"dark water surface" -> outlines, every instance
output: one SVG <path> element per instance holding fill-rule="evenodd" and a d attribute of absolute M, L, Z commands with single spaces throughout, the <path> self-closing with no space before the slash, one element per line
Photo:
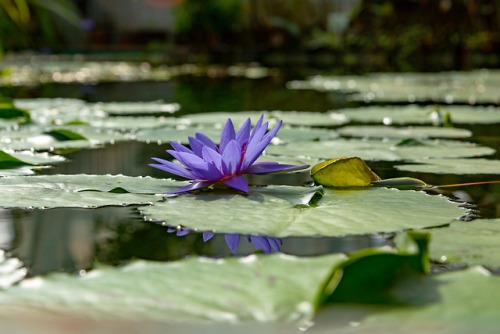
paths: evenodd
<path fill-rule="evenodd" d="M 219 234 L 205 244 L 200 233 L 191 233 L 180 238 L 173 233 L 167 233 L 164 226 L 143 221 L 136 208 L 132 207 L 109 207 L 97 209 L 4 210 L 0 211 L 0 247 L 24 261 L 33 275 L 54 271 L 78 272 L 90 269 L 95 261 L 116 265 L 130 259 L 137 258 L 162 261 L 174 260 L 187 255 L 198 254 L 213 256 L 226 256 L 230 253 L 223 236 Z M 182 108 L 179 114 L 185 114 L 216 111 L 277 110 L 325 111 L 355 105 L 347 102 L 342 94 L 325 94 L 312 91 L 290 90 L 285 89 L 286 76 L 278 76 L 259 80 L 237 79 L 181 78 L 166 82 L 106 83 L 96 85 L 52 84 L 36 87 L 0 88 L 0 93 L 16 98 L 49 97 L 79 98 L 94 102 L 163 100 L 167 102 L 178 102 Z M 165 177 L 165 173 L 148 166 L 151 157 L 166 157 L 167 145 L 149 144 L 134 142 L 123 142 L 97 149 L 77 151 L 66 155 L 68 161 L 41 172 L 45 174 L 121 174 L 133 176 L 148 175 L 160 178 Z M 286 253 L 298 255 L 309 255 L 338 252 L 351 252 L 359 249 L 391 243 L 391 235 L 362 235 L 337 238 L 284 238 L 281 250 Z M 475 203 L 471 217 L 500 218 L 500 184 L 491 184 L 450 188 L 442 192 L 453 199 Z M 487 181 L 491 180 L 491 176 L 472 176 L 466 177 L 449 174 L 440 175 L 424 173 L 397 172 L 391 163 L 370 163 L 372 169 L 383 178 L 403 176 L 415 177 L 434 185 Z M 475 137 L 466 139 L 500 150 L 498 131 L 495 126 L 465 126 L 474 132 Z M 242 240 L 237 254 L 246 254 L 254 251 L 254 247 Z"/>

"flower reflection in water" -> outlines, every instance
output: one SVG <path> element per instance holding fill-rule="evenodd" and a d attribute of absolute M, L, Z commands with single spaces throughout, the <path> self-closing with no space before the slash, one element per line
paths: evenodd
<path fill-rule="evenodd" d="M 274 251 L 280 251 L 280 247 L 282 244 L 282 240 L 278 238 L 275 238 L 263 236 L 245 236 L 244 238 L 250 243 L 252 243 L 258 251 L 259 250 L 263 251 L 266 253 L 270 253 Z M 241 240 L 242 235 L 238 234 L 224 234 L 226 243 L 233 253 L 235 252 L 239 245 Z M 172 227 L 167 227 L 167 233 L 176 233 L 177 236 L 184 236 L 190 233 L 192 231 L 189 229 L 180 229 Z M 203 239 L 205 242 L 211 239 L 215 234 L 211 232 L 203 232 Z"/>

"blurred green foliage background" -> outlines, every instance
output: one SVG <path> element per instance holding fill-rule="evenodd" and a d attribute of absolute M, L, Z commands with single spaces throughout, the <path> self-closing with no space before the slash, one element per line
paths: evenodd
<path fill-rule="evenodd" d="M 136 51 L 162 54 L 161 61 L 184 62 L 194 55 L 198 61 L 217 62 L 258 61 L 272 65 L 306 63 L 328 66 L 338 63 L 348 64 L 366 63 L 382 68 L 392 67 L 403 70 L 450 69 L 464 69 L 484 66 L 497 68 L 500 64 L 500 0 L 265 0 L 105 0 L 0 0 L 0 50 L 4 53 L 32 50 L 36 52 L 55 53 L 129 52 Z"/>

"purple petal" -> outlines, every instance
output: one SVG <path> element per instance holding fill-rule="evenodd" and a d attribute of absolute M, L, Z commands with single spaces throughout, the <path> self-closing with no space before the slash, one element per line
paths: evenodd
<path fill-rule="evenodd" d="M 269 242 L 266 237 L 254 236 L 252 237 L 251 238 L 252 242 L 256 248 L 256 249 L 261 250 L 262 250 L 266 253 L 270 253 L 272 251 L 271 246 Z"/>
<path fill-rule="evenodd" d="M 194 159 L 196 161 L 200 160 L 203 161 L 202 159 L 193 153 L 187 152 L 180 152 L 173 150 L 167 150 L 166 152 L 168 153 L 176 159 L 183 165 L 189 168 L 189 162 Z"/>
<path fill-rule="evenodd" d="M 214 164 L 207 162 L 204 162 L 200 163 L 194 163 L 190 164 L 190 167 L 193 173 L 199 174 L 201 176 L 200 180 L 204 180 L 215 181 L 219 180 L 223 178 L 223 174 L 217 168 Z"/>
<path fill-rule="evenodd" d="M 151 158 L 161 163 L 159 164 L 149 164 L 149 166 L 160 169 L 173 174 L 189 179 L 195 179 L 196 177 L 188 170 L 169 161 L 157 158 Z"/>
<path fill-rule="evenodd" d="M 205 242 L 211 239 L 215 234 L 211 232 L 203 232 L 203 238 L 204 242 Z"/>
<path fill-rule="evenodd" d="M 255 161 L 262 153 L 268 144 L 268 142 L 262 141 L 259 142 L 252 145 L 248 145 L 243 162 L 241 164 L 240 171 L 246 171 Z"/>
<path fill-rule="evenodd" d="M 282 124 L 282 121 L 280 121 L 276 126 L 276 127 L 269 131 L 264 137 L 264 138 L 266 141 L 269 137 L 269 141 L 274 137 L 279 130 Z"/>
<path fill-rule="evenodd" d="M 204 146 L 202 152 L 202 157 L 205 161 L 213 163 L 218 170 L 222 170 L 222 157 L 219 153 L 212 149 L 206 146 Z"/>
<path fill-rule="evenodd" d="M 222 156 L 222 171 L 225 176 L 231 175 L 237 173 L 241 162 L 241 157 L 242 155 L 241 150 L 241 146 L 236 140 L 232 140 L 227 144 Z"/>
<path fill-rule="evenodd" d="M 237 133 L 235 137 L 236 141 L 242 146 L 244 142 L 248 140 L 250 135 L 251 125 L 251 121 L 249 117 L 240 128 Z"/>
<path fill-rule="evenodd" d="M 190 233 L 190 230 L 189 229 L 186 229 L 182 230 L 177 230 L 176 235 L 177 236 L 184 236 Z"/>
<path fill-rule="evenodd" d="M 175 151 L 181 152 L 185 152 L 189 153 L 194 154 L 194 152 L 188 148 L 181 144 L 173 141 L 170 141 L 170 144 Z"/>
<path fill-rule="evenodd" d="M 257 131 L 261 128 L 263 121 L 264 114 L 263 116 L 263 113 L 254 127 L 250 136 L 249 140 L 251 140 L 254 136 Z"/>
<path fill-rule="evenodd" d="M 241 236 L 238 234 L 226 234 L 225 237 L 226 242 L 232 252 L 235 252 L 239 245 L 240 239 Z"/>
<path fill-rule="evenodd" d="M 193 151 L 197 156 L 202 157 L 202 151 L 203 147 L 205 147 L 204 143 L 197 139 L 193 137 L 188 137 L 190 145 L 190 146 Z"/>
<path fill-rule="evenodd" d="M 253 165 L 248 168 L 245 172 L 247 174 L 260 174 L 276 172 L 287 171 L 302 169 L 309 167 L 309 165 L 305 165 L 299 166 L 295 165 L 277 164 L 279 163 L 270 164 L 266 164 L 254 163 Z"/>
<path fill-rule="evenodd" d="M 280 245 L 282 245 L 282 240 L 278 238 L 267 238 L 272 248 L 277 251 L 280 251 Z"/>
<path fill-rule="evenodd" d="M 215 182 L 209 181 L 197 181 L 199 182 L 194 182 L 184 187 L 165 193 L 166 194 L 173 194 L 185 192 L 189 191 L 206 187 L 211 185 Z"/>
<path fill-rule="evenodd" d="M 177 229 L 172 227 L 167 227 L 167 233 L 173 233 L 177 231 Z"/>
<path fill-rule="evenodd" d="M 196 133 L 195 135 L 196 139 L 197 139 L 203 143 L 206 146 L 216 151 L 218 150 L 217 145 L 207 136 L 202 133 Z"/>
<path fill-rule="evenodd" d="M 230 141 L 235 139 L 235 132 L 233 124 L 230 118 L 229 118 L 226 123 L 224 128 L 221 134 L 221 138 L 220 143 L 219 150 L 222 154 L 226 146 Z"/>
<path fill-rule="evenodd" d="M 268 123 L 266 122 L 255 131 L 251 133 L 253 134 L 249 140 L 248 145 L 254 144 L 260 142 L 266 133 L 268 127 Z"/>
<path fill-rule="evenodd" d="M 278 125 L 274 128 L 258 142 L 255 142 L 259 134 L 256 134 L 252 141 L 248 145 L 244 160 L 241 166 L 241 170 L 244 171 L 252 165 L 259 156 L 260 156 L 271 140 L 275 135 L 281 126 L 282 122 L 281 120 Z"/>
<path fill-rule="evenodd" d="M 245 179 L 242 175 L 239 174 L 229 178 L 222 181 L 228 186 L 233 188 L 244 192 L 247 193 L 249 188 L 247 183 Z"/>

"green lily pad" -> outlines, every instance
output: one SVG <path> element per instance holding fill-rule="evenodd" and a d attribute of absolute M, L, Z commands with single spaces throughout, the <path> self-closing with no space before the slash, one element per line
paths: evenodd
<path fill-rule="evenodd" d="M 198 131 L 210 137 L 215 143 L 219 143 L 222 129 L 221 128 L 212 126 L 192 127 L 179 126 L 177 127 L 168 127 L 148 129 L 141 130 L 136 133 L 135 139 L 140 141 L 161 143 L 165 142 L 174 141 L 188 144 L 188 136 L 194 136 Z M 308 141 L 329 140 L 337 138 L 338 134 L 333 130 L 329 130 L 306 128 L 286 128 L 282 127 L 273 139 L 271 143 L 274 144 L 280 144 L 297 141 Z"/>
<path fill-rule="evenodd" d="M 476 158 L 474 159 L 430 159 L 414 160 L 418 164 L 397 165 L 394 167 L 400 170 L 415 172 L 435 173 L 440 174 L 500 174 L 500 160 L 490 160 L 486 159 Z"/>
<path fill-rule="evenodd" d="M 0 146 L 18 150 L 52 150 L 78 148 L 91 148 L 103 144 L 132 139 L 132 135 L 120 133 L 111 129 L 101 129 L 83 125 L 67 125 L 55 127 L 51 126 L 43 126 L 31 125 L 15 130 L 8 130 L 0 131 Z"/>
<path fill-rule="evenodd" d="M 395 231 L 406 229 L 442 225 L 450 222 L 466 213 L 465 209 L 441 196 L 431 196 L 422 192 L 380 188 L 372 188 L 360 190 L 335 190 L 325 189 L 324 194 L 315 204 L 309 207 L 299 206 L 285 198 L 267 193 L 268 188 L 251 187 L 248 195 L 235 194 L 231 195 L 214 192 L 201 192 L 197 195 L 183 194 L 140 209 L 146 220 L 163 221 L 172 226 L 182 225 L 187 228 L 228 233 L 257 234 L 276 237 L 299 236 L 334 236 Z M 303 187 L 278 187 L 273 189 L 281 189 L 294 192 L 303 191 Z M 316 193 L 316 188 L 310 188 L 310 192 Z"/>
<path fill-rule="evenodd" d="M 157 114 L 174 113 L 181 109 L 179 103 L 166 103 L 162 101 L 152 101 L 150 102 L 109 102 L 107 103 L 103 102 L 97 103 L 93 106 L 104 111 L 108 114 L 113 115 L 122 115 L 145 114 Z"/>
<path fill-rule="evenodd" d="M 437 109 L 433 106 L 405 105 L 407 106 L 375 106 L 335 110 L 353 121 L 363 122 L 380 123 L 385 125 L 398 124 L 431 124 L 440 125 L 444 123 L 445 119 L 445 115 L 449 114 L 453 123 L 458 124 L 483 124 L 500 123 L 500 108 L 496 107 L 464 106 L 457 105 L 449 106 L 441 106 Z"/>
<path fill-rule="evenodd" d="M 395 306 L 378 306 L 339 304 L 333 304 L 320 311 L 315 319 L 317 329 L 334 327 L 337 332 L 358 333 L 456 333 L 464 334 L 471 333 L 495 333 L 500 325 L 500 308 L 498 307 L 500 298 L 500 277 L 492 275 L 482 267 L 477 266 L 466 270 L 449 272 L 444 274 L 415 277 L 400 281 L 392 291 L 393 296 L 402 301 L 403 305 Z"/>
<path fill-rule="evenodd" d="M 85 101 L 79 99 L 63 98 L 35 98 L 31 99 L 14 99 L 14 105 L 19 108 L 24 109 L 32 110 L 39 109 L 46 109 L 62 108 L 70 106 L 73 107 L 82 107 L 86 105 Z"/>
<path fill-rule="evenodd" d="M 77 207 L 92 208 L 111 205 L 147 204 L 159 199 L 153 194 L 160 194 L 186 185 L 186 182 L 163 179 L 156 179 L 148 177 L 133 177 L 118 175 L 81 175 L 56 175 L 40 176 L 6 177 L 0 179 L 0 191 L 4 194 L 0 199 L 0 207 L 13 208 L 43 208 L 66 207 Z M 125 194 L 113 191 L 117 188 L 125 189 Z"/>
<path fill-rule="evenodd" d="M 350 93 L 349 98 L 353 100 L 367 102 L 377 101 L 392 102 L 426 102 L 451 103 L 466 103 L 470 104 L 481 103 L 500 103 L 497 88 L 500 82 L 500 72 L 496 70 L 429 73 L 378 73 L 359 76 L 315 76 L 303 81 L 292 81 L 287 83 L 287 87 L 293 89 L 312 89 L 320 91 L 339 91 Z"/>
<path fill-rule="evenodd" d="M 61 162 L 66 160 L 64 157 L 56 155 L 51 155 L 47 153 L 36 153 L 29 151 L 22 151 L 0 150 L 0 165 L 7 167 L 19 166 L 34 165 L 40 165 L 56 163 Z"/>
<path fill-rule="evenodd" d="M 372 138 L 418 138 L 422 139 L 429 138 L 462 138 L 469 137 L 473 134 L 469 130 L 456 128 L 430 127 L 425 126 L 411 127 L 404 127 L 378 126 L 372 125 L 374 126 L 347 126 L 337 130 L 340 135 L 346 136 Z"/>
<path fill-rule="evenodd" d="M 172 141 L 188 144 L 188 136 L 194 136 L 196 132 L 200 132 L 206 135 L 210 138 L 216 143 L 220 141 L 221 129 L 213 127 L 185 127 L 185 126 L 174 128 L 176 127 L 169 126 L 167 127 L 156 128 L 146 129 L 142 129 L 137 132 L 134 137 L 136 140 L 146 142 L 156 142 L 160 144 Z"/>
<path fill-rule="evenodd" d="M 168 117 L 135 117 L 115 116 L 117 117 L 99 118 L 93 118 L 88 120 L 89 126 L 105 129 L 130 130 L 148 129 L 153 128 L 158 128 L 168 126 L 175 126 L 179 123 L 176 118 Z"/>
<path fill-rule="evenodd" d="M 495 153 L 492 148 L 479 146 L 472 143 L 447 140 L 421 140 L 422 145 L 410 145 L 396 146 L 399 142 L 392 140 L 354 140 L 339 139 L 331 141 L 320 141 L 313 144 L 306 142 L 292 142 L 287 145 L 277 146 L 270 146 L 265 150 L 270 154 L 296 156 L 304 156 L 328 160 L 333 157 L 346 156 L 357 156 L 365 160 L 395 161 L 402 160 L 414 160 L 426 158 L 446 158 L 469 157 L 485 155 Z"/>
<path fill-rule="evenodd" d="M 61 125 L 70 122 L 78 121 L 79 122 L 86 121 L 97 118 L 103 118 L 107 116 L 104 112 L 95 108 L 92 108 L 85 103 L 85 101 L 74 99 L 54 98 L 56 99 L 45 99 L 23 99 L 15 100 L 14 102 L 17 107 L 23 108 L 29 110 L 32 121 L 38 124 L 53 125 Z"/>
<path fill-rule="evenodd" d="M 432 230 L 432 242 L 430 248 L 431 258 L 441 262 L 459 262 L 473 265 L 477 264 L 494 267 L 500 267 L 500 245 L 498 241 L 500 234 L 500 219 L 486 220 L 488 219 L 479 219 L 469 222 L 463 222 L 461 221 L 453 222 L 450 226 Z"/>
<path fill-rule="evenodd" d="M 264 115 L 264 121 L 268 121 L 271 127 L 275 125 L 282 119 L 283 123 L 288 125 L 305 126 L 320 126 L 324 127 L 329 126 L 337 126 L 348 122 L 348 119 L 344 115 L 332 112 L 325 113 L 313 112 L 283 111 L 249 111 L 245 112 L 230 112 L 214 112 L 195 114 L 184 117 L 182 118 L 194 124 L 216 124 L 222 127 L 230 117 L 235 127 L 241 126 L 247 118 L 251 118 L 253 124 L 255 124 L 262 114 Z"/>
<path fill-rule="evenodd" d="M 169 263 L 135 261 L 121 268 L 101 266 L 82 277 L 58 273 L 26 280 L 0 294 L 0 303 L 3 314 L 16 314 L 35 309 L 39 311 L 97 319 L 116 319 L 154 320 L 163 322 L 210 321 L 230 323 L 260 322 L 301 323 L 310 320 L 314 314 L 314 298 L 322 281 L 337 264 L 346 259 L 345 255 L 335 254 L 311 258 L 302 258 L 280 254 L 267 255 L 253 255 L 242 258 L 215 259 L 194 257 Z"/>

